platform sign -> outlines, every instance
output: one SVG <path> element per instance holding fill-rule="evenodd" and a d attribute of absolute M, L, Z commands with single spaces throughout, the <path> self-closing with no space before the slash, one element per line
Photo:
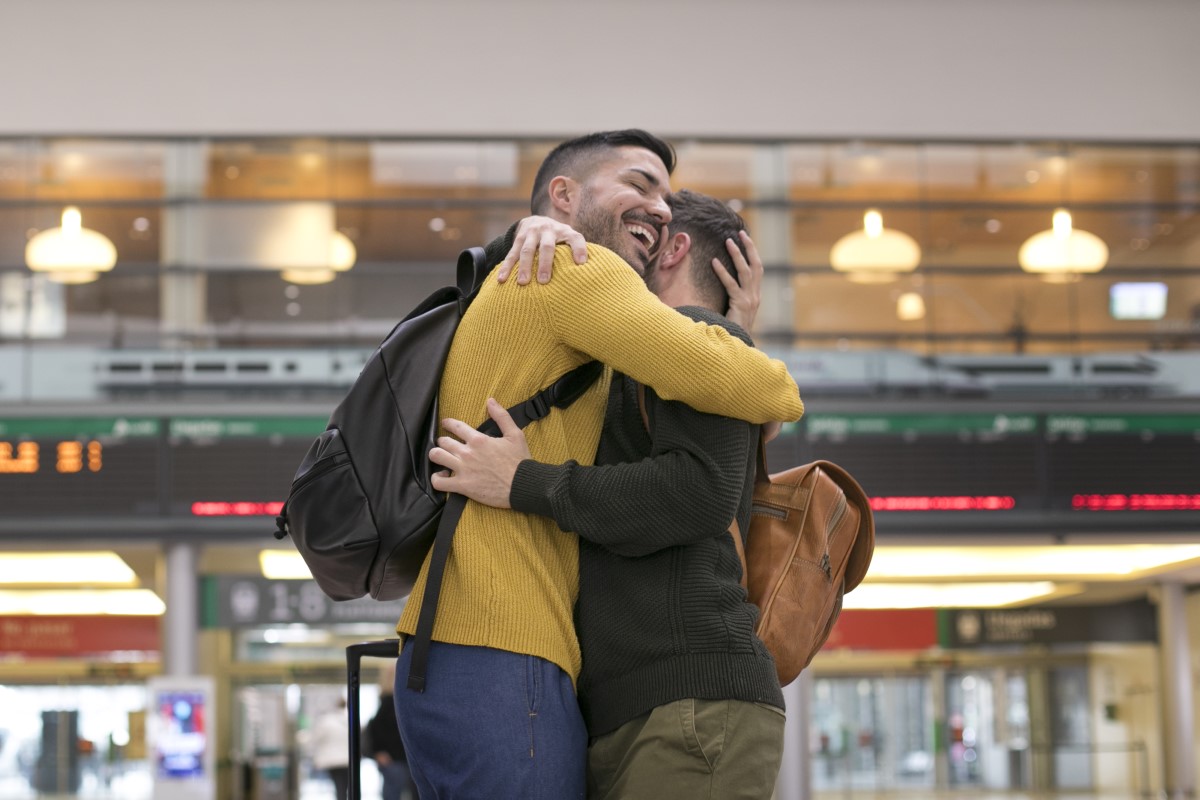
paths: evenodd
<path fill-rule="evenodd" d="M 211 678 L 198 677 L 156 677 L 148 682 L 149 707 L 146 728 L 147 751 L 150 757 L 153 777 L 153 800 L 212 800 L 215 796 L 215 766 L 214 683 Z"/>

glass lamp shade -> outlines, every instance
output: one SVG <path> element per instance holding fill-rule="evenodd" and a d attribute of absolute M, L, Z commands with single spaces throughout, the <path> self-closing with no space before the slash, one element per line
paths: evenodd
<path fill-rule="evenodd" d="M 926 313 L 926 306 L 922 295 L 917 292 L 904 292 L 897 300 L 897 318 L 901 321 L 917 321 L 923 319 Z"/>
<path fill-rule="evenodd" d="M 298 269 L 284 270 L 280 273 L 283 280 L 289 283 L 301 285 L 316 285 L 328 283 L 334 280 L 337 273 L 332 269 L 310 269 Z"/>
<path fill-rule="evenodd" d="M 864 229 L 843 236 L 834 244 L 830 252 L 830 264 L 838 272 L 846 273 L 851 280 L 862 283 L 876 283 L 894 280 L 899 274 L 914 270 L 920 262 L 921 254 L 920 247 L 912 237 L 900 231 L 883 228 L 881 215 L 876 211 L 870 210 L 864 216 Z"/>
<path fill-rule="evenodd" d="M 117 252 L 112 242 L 102 234 L 82 227 L 80 211 L 74 207 L 68 207 L 63 211 L 61 227 L 48 229 L 38 233 L 27 242 L 25 253 L 26 264 L 33 271 L 46 273 L 51 281 L 68 284 L 79 284 L 96 280 L 100 273 L 112 270 L 117 260 Z"/>
<path fill-rule="evenodd" d="M 330 268 L 337 272 L 345 272 L 352 268 L 356 262 L 357 252 L 354 244 L 347 236 L 339 231 L 335 231 L 331 234 L 330 249 Z"/>
<path fill-rule="evenodd" d="M 1024 271 L 1040 275 L 1053 282 L 1068 282 L 1078 279 L 1079 275 L 1099 272 L 1106 265 L 1109 252 L 1105 242 L 1090 232 L 1073 229 L 1070 213 L 1061 209 L 1055 212 L 1053 219 L 1053 228 L 1034 235 L 1023 243 L 1018 254 L 1018 262 Z"/>
<path fill-rule="evenodd" d="M 330 251 L 329 268 L 311 268 L 282 270 L 280 274 L 283 280 L 289 283 L 301 285 L 318 285 L 331 282 L 339 272 L 345 272 L 352 268 L 356 261 L 357 253 L 353 242 L 344 234 L 339 231 L 333 231 L 330 237 Z"/>

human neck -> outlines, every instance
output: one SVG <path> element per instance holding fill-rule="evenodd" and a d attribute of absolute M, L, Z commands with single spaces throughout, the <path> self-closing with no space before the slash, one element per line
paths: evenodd
<path fill-rule="evenodd" d="M 690 270 L 693 265 L 689 262 L 673 271 L 672 279 L 656 288 L 656 294 L 661 301 L 672 308 L 679 308 L 685 306 L 701 307 L 717 313 L 721 313 L 719 309 L 713 307 L 712 303 L 707 301 L 696 291 L 690 278 Z"/>

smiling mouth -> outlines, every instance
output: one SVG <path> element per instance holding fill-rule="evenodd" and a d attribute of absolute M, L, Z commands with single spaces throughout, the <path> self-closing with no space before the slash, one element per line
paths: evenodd
<path fill-rule="evenodd" d="M 626 222 L 625 225 L 627 231 L 642 243 L 648 253 L 653 252 L 655 246 L 658 240 L 658 234 L 654 227 L 640 223 L 632 222 Z"/>

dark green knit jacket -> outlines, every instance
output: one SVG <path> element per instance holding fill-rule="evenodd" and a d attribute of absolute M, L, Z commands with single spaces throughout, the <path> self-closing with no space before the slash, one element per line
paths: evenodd
<path fill-rule="evenodd" d="M 784 708 L 772 658 L 752 631 L 758 614 L 740 586 L 741 566 L 728 529 L 735 515 L 743 532 L 748 526 L 758 428 L 745 422 L 700 413 L 681 403 L 661 401 L 647 388 L 646 405 L 653 433 L 647 432 L 637 405 L 637 384 L 620 375 L 614 377 L 594 468 L 523 461 L 516 474 L 509 498 L 515 510 L 553 517 L 562 529 L 580 535 L 580 591 L 575 617 L 584 662 L 578 685 L 581 708 L 591 736 L 603 735 L 662 704 L 685 698 L 752 701 Z M 749 342 L 745 333 L 714 312 L 691 307 L 680 310 L 693 318 L 722 326 Z"/>

